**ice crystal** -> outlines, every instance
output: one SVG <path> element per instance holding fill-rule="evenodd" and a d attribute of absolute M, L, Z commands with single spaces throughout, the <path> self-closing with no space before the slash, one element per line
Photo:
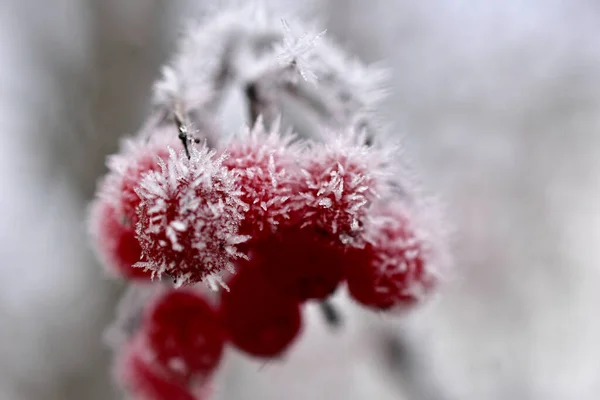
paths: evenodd
<path fill-rule="evenodd" d="M 349 111 L 355 112 L 361 109 L 373 111 L 387 95 L 386 84 L 389 78 L 389 71 L 383 66 L 378 64 L 366 65 L 355 57 L 350 57 L 337 45 L 329 38 L 325 37 L 315 43 L 310 60 L 310 67 L 319 78 L 319 84 L 332 91 L 343 102 L 352 103 L 354 109 Z"/>
<path fill-rule="evenodd" d="M 313 84 L 317 82 L 317 75 L 313 72 L 309 56 L 314 47 L 325 34 L 325 30 L 318 33 L 312 33 L 304 32 L 300 34 L 295 33 L 287 21 L 282 20 L 283 30 L 283 39 L 282 43 L 275 46 L 275 52 L 281 65 L 285 67 L 290 66 L 297 71 L 304 80 Z"/>

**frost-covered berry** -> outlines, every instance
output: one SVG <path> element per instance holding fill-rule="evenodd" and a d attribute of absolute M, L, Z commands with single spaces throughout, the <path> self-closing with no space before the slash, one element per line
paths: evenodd
<path fill-rule="evenodd" d="M 360 247 L 363 243 L 363 227 L 369 206 L 377 196 L 383 181 L 380 177 L 384 173 L 383 166 L 387 161 L 382 153 L 360 143 L 360 135 L 349 134 L 345 136 L 334 136 L 324 145 L 315 145 L 305 154 L 299 193 L 295 198 L 296 208 L 296 218 L 302 227 L 306 226 L 321 230 L 332 238 L 332 241 L 346 245 Z"/>
<path fill-rule="evenodd" d="M 259 357 L 277 357 L 286 351 L 299 334 L 302 324 L 300 307 L 299 303 L 265 280 L 261 270 L 251 263 L 244 262 L 230 282 L 230 292 L 222 292 L 221 305 L 221 315 L 228 332 L 230 341 L 239 349 L 251 355 Z"/>
<path fill-rule="evenodd" d="M 300 301 L 313 299 L 322 300 L 333 294 L 339 284 L 344 278 L 345 249 L 338 245 L 332 244 L 327 233 L 317 229 L 307 227 L 302 229 L 296 228 L 286 229 L 255 245 L 253 259 L 260 267 L 271 284 L 277 286 L 291 296 Z"/>
<path fill-rule="evenodd" d="M 142 201 L 138 210 L 137 236 L 142 248 L 142 261 L 137 266 L 148 268 L 158 277 L 167 274 L 174 279 L 177 285 L 215 279 L 219 280 L 219 273 L 225 269 L 232 270 L 234 260 L 244 256 L 236 249 L 238 244 L 245 241 L 246 237 L 239 235 L 239 229 L 245 205 L 239 198 L 239 194 L 234 177 L 222 164 L 222 158 L 215 158 L 213 151 L 209 151 L 206 146 L 190 147 L 190 158 L 183 152 L 177 153 L 170 149 L 170 156 L 167 162 L 160 162 L 160 170 L 147 173 L 142 180 L 137 192 Z"/>
<path fill-rule="evenodd" d="M 232 171 L 240 187 L 242 200 L 249 206 L 240 230 L 242 234 L 250 236 L 253 241 L 270 233 L 290 218 L 291 198 L 296 189 L 294 185 L 296 180 L 294 175 L 298 173 L 296 164 L 297 160 L 295 147 L 289 143 L 294 138 L 290 136 L 283 138 L 278 131 L 278 123 L 267 133 L 260 117 L 252 129 L 247 129 L 229 143 L 224 150 L 228 155 L 223 164 Z"/>
<path fill-rule="evenodd" d="M 141 268 L 135 268 L 132 266 L 140 260 L 141 252 L 141 248 L 136 238 L 134 228 L 122 221 L 113 205 L 105 199 L 98 198 L 91 204 L 89 218 L 89 228 L 95 250 L 107 271 L 112 275 L 118 276 L 129 279 L 149 280 L 152 273 Z"/>
<path fill-rule="evenodd" d="M 410 306 L 421 300 L 433 287 L 437 281 L 437 274 L 432 244 L 428 237 L 414 222 L 414 217 L 408 209 L 398 202 L 380 207 L 373 211 L 373 217 L 367 227 L 367 245 L 362 249 L 353 249 L 348 252 L 346 274 L 349 293 L 358 302 L 375 309 L 387 309 L 399 306 Z"/>
<path fill-rule="evenodd" d="M 200 295 L 194 291 L 186 289 L 178 289 L 162 293 L 146 310 L 141 332 L 146 340 L 148 350 L 153 356 L 154 362 L 169 373 L 181 378 L 186 381 L 193 377 L 203 379 L 211 375 L 218 365 L 222 356 L 225 339 L 225 332 L 221 324 L 216 310 Z"/>
<path fill-rule="evenodd" d="M 116 366 L 116 371 L 117 379 L 128 392 L 133 400 L 200 400 L 202 399 L 194 395 L 186 386 L 184 382 L 174 379 L 166 374 L 149 361 L 139 338 L 134 338 L 131 342 L 126 344 L 125 348 L 121 350 Z"/>
<path fill-rule="evenodd" d="M 137 221 L 136 209 L 140 203 L 140 199 L 136 192 L 138 186 L 143 175 L 150 171 L 160 170 L 158 159 L 166 160 L 169 156 L 168 147 L 180 150 L 182 146 L 175 131 L 171 129 L 158 130 L 149 137 L 140 137 L 125 139 L 121 144 L 120 152 L 107 158 L 107 166 L 109 171 L 98 192 L 99 197 L 105 198 L 113 204 L 117 214 L 122 221 L 135 229 Z"/>

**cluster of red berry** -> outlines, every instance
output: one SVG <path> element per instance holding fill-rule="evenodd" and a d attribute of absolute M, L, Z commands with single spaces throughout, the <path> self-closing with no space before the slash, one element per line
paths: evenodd
<path fill-rule="evenodd" d="M 409 305 L 421 299 L 436 283 L 435 248 L 402 197 L 393 193 L 386 150 L 364 145 L 358 134 L 333 135 L 322 144 L 300 142 L 279 134 L 276 127 L 268 132 L 259 121 L 252 130 L 247 130 L 217 150 L 189 143 L 185 150 L 173 130 L 126 141 L 120 153 L 108 159 L 109 174 L 101 181 L 91 212 L 90 224 L 98 252 L 110 271 L 128 279 L 145 280 L 167 276 L 177 284 L 147 306 L 141 326 L 121 358 L 120 376 L 133 393 L 148 399 L 192 399 L 200 396 L 191 392 L 201 382 L 202 388 L 219 362 L 226 341 L 251 356 L 272 358 L 281 355 L 297 337 L 302 327 L 301 305 L 308 300 L 325 300 L 344 282 L 355 301 L 377 310 Z M 213 305 L 193 285 L 200 282 L 219 283 L 225 287 Z"/>

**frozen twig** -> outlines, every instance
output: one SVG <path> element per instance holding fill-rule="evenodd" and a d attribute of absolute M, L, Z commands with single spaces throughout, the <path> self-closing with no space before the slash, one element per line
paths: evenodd
<path fill-rule="evenodd" d="M 169 114 L 177 107 L 180 117 L 192 113 L 207 115 L 218 108 L 224 93 L 231 83 L 237 82 L 242 85 L 249 103 L 249 116 L 253 122 L 261 114 L 268 125 L 279 113 L 279 104 L 282 96 L 286 96 L 306 105 L 323 123 L 334 128 L 352 126 L 359 130 L 364 129 L 373 137 L 379 129 L 375 109 L 386 94 L 382 88 L 387 78 L 387 70 L 377 66 L 366 66 L 344 54 L 337 45 L 324 37 L 325 31 L 307 28 L 301 23 L 277 19 L 260 7 L 243 7 L 239 10 L 227 10 L 198 26 L 191 28 L 180 44 L 179 51 L 169 66 L 164 68 L 162 78 L 155 84 L 154 103 L 156 107 L 167 110 Z"/>

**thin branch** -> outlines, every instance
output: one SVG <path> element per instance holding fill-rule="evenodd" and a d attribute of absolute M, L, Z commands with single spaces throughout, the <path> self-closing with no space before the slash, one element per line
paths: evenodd
<path fill-rule="evenodd" d="M 341 315 L 335 306 L 328 300 L 324 300 L 319 304 L 323 316 L 325 320 L 332 329 L 337 329 L 341 327 L 343 320 Z"/>
<path fill-rule="evenodd" d="M 250 124 L 252 127 L 261 113 L 261 111 L 264 107 L 264 104 L 261 104 L 261 100 L 258 93 L 257 83 L 251 83 L 245 86 L 245 93 L 248 104 L 248 113 Z"/>
<path fill-rule="evenodd" d="M 179 134 L 178 136 L 182 143 L 188 159 L 192 158 L 191 157 L 189 149 L 189 142 L 188 131 L 187 127 L 183 121 L 184 120 L 177 109 L 174 113 L 174 120 L 178 130 Z"/>

